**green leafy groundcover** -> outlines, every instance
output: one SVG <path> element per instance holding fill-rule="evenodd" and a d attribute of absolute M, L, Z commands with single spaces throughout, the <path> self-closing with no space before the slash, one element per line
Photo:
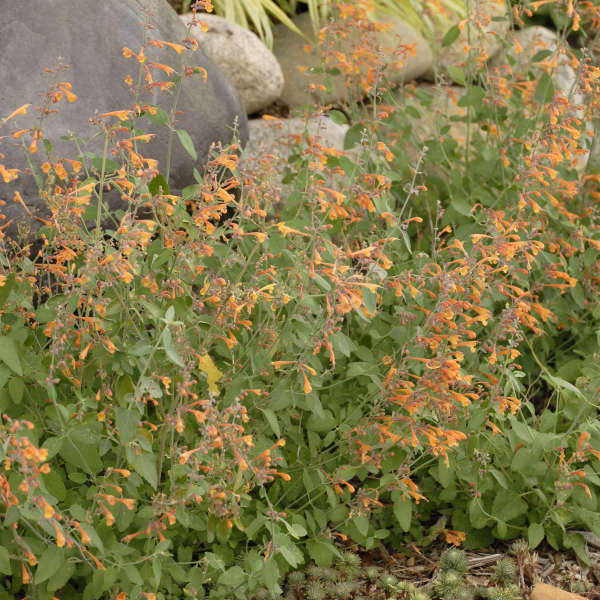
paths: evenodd
<path fill-rule="evenodd" d="M 168 126 L 173 140 L 194 156 L 194 141 L 175 126 L 176 108 L 168 113 L 146 104 L 141 86 L 137 107 L 98 116 L 108 154 L 90 156 L 84 139 L 75 139 L 72 158 L 56 157 L 49 142 L 35 174 L 53 212 L 31 245 L 2 239 L 0 270 L 1 541 L 0 546 L 0 598 L 118 599 L 241 598 L 279 594 L 284 575 L 312 561 L 322 568 L 340 557 L 339 542 L 403 550 L 410 541 L 424 548 L 438 536 L 471 549 L 524 536 L 532 549 L 545 540 L 554 548 L 573 548 L 582 562 L 588 561 L 581 528 L 600 534 L 598 390 L 600 386 L 599 347 L 598 168 L 585 163 L 589 124 L 599 103 L 598 70 L 582 58 L 577 68 L 589 105 L 575 108 L 534 65 L 526 76 L 456 68 L 466 92 L 453 101 L 453 89 L 386 91 L 376 64 L 355 79 L 351 65 L 323 63 L 323 78 L 342 76 L 368 99 L 347 111 L 352 119 L 343 154 L 305 135 L 298 139 L 283 176 L 287 197 L 283 203 L 273 158 L 264 157 L 254 170 L 239 171 L 235 144 L 215 152 L 204 173 L 178 195 L 169 190 L 167 172 L 143 155 L 147 119 Z M 43 151 L 38 130 L 21 131 L 27 107 L 6 107 L 5 128 L 36 164 Z M 361 22 L 360 3 L 353 3 L 332 26 L 332 36 Z M 125 208 L 111 215 L 101 195 L 106 189 L 121 193 Z M 456 110 L 427 125 L 441 93 Z M 7 182 L 20 176 L 4 164 L 0 172 Z M 184 78 L 173 76 L 173 92 Z M 344 111 L 330 116 L 344 123 Z"/>

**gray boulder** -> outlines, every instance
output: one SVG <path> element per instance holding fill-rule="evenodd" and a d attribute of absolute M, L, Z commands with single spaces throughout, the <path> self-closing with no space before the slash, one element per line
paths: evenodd
<path fill-rule="evenodd" d="M 273 51 L 282 68 L 285 84 L 281 99 L 284 103 L 293 108 L 320 103 L 326 103 L 340 101 L 349 101 L 349 90 L 343 75 L 331 77 L 332 89 L 330 94 L 317 89 L 308 91 L 309 84 L 323 84 L 324 74 L 301 73 L 298 67 L 325 67 L 322 55 L 318 50 L 309 13 L 302 13 L 293 19 L 294 23 L 307 38 L 312 40 L 310 52 L 304 51 L 308 41 L 282 24 L 275 25 Z M 391 23 L 392 27 L 386 31 L 373 32 L 374 41 L 382 55 L 379 60 L 379 64 L 386 67 L 385 77 L 389 83 L 401 83 L 417 78 L 432 68 L 432 51 L 427 41 L 409 25 L 389 15 L 380 17 L 381 23 Z M 334 50 L 354 60 L 351 53 L 364 42 L 364 33 L 357 28 L 344 38 L 335 39 Z M 401 52 L 404 45 L 415 45 L 415 53 Z M 363 66 L 358 58 L 359 65 L 364 73 Z M 401 53 L 394 55 L 395 50 Z"/>
<path fill-rule="evenodd" d="M 202 22 L 209 28 L 204 32 L 201 26 L 193 23 L 194 16 L 191 12 L 180 16 L 186 27 L 192 23 L 191 33 L 200 43 L 204 51 L 228 77 L 239 93 L 248 114 L 253 114 L 270 105 L 279 98 L 284 86 L 284 80 L 281 68 L 273 54 L 254 33 L 220 16 L 204 13 L 197 13 L 196 21 Z"/>
<path fill-rule="evenodd" d="M 1 209 L 10 225 L 3 231 L 14 237 L 19 222 L 30 223 L 34 232 L 39 226 L 13 198 L 18 190 L 31 213 L 48 216 L 46 202 L 42 200 L 20 143 L 31 143 L 31 134 L 24 134 L 17 142 L 11 136 L 14 131 L 39 126 L 41 116 L 34 107 L 42 106 L 47 89 L 58 82 L 69 82 L 78 99 L 72 104 L 64 100 L 48 106 L 52 112 L 43 119 L 44 138 L 52 143 L 52 162 L 62 158 L 76 159 L 78 153 L 73 143 L 59 139 L 70 132 L 88 141 L 83 150 L 99 155 L 103 153 L 104 135 L 91 139 L 99 130 L 87 121 L 96 114 L 129 108 L 136 102 L 124 81 L 129 74 L 137 82 L 138 70 L 152 63 L 169 65 L 181 72 L 182 65 L 205 68 L 207 79 L 200 74 L 182 77 L 179 96 L 175 91 L 160 91 L 155 87 L 140 97 L 139 103 L 159 106 L 169 113 L 177 97 L 176 129 L 187 131 L 195 147 L 197 158 L 193 159 L 180 142 L 178 135 L 173 135 L 170 180 L 171 190 L 179 190 L 194 182 L 193 169 L 203 171 L 212 142 L 231 143 L 232 129 L 236 120 L 242 145 L 248 139 L 246 114 L 235 88 L 200 47 L 195 53 L 187 50 L 179 54 L 171 47 L 147 47 L 144 65 L 134 58 L 127 59 L 122 55 L 125 46 L 136 53 L 140 51 L 144 34 L 150 39 L 179 43 L 186 37 L 186 28 L 166 0 L 29 0 L 25 1 L 0 0 L 0 112 L 4 117 L 26 102 L 32 104 L 26 115 L 17 115 L 3 125 L 0 147 L 4 167 L 20 169 L 19 178 L 13 181 L 0 181 L 0 200 L 7 202 Z M 144 157 L 158 159 L 161 173 L 166 173 L 168 129 L 143 118 L 136 120 L 136 127 L 156 135 L 149 144 L 140 144 L 139 151 Z M 30 157 L 37 167 L 49 159 L 40 140 L 37 152 Z M 154 82 L 169 80 L 169 76 L 155 66 L 150 68 Z M 44 70 L 56 68 L 60 61 L 71 69 L 49 73 Z M 151 26 L 143 31 L 147 14 Z M 115 117 L 106 120 L 111 124 L 119 124 Z M 114 195 L 113 200 L 118 204 L 121 195 Z"/>

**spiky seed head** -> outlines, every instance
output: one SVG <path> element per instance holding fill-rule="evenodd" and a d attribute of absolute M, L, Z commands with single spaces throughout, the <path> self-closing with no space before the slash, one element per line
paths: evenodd
<path fill-rule="evenodd" d="M 459 573 L 454 570 L 448 570 L 440 573 L 439 579 L 447 584 L 452 586 L 456 586 L 460 585 L 462 581 L 462 577 L 460 573 Z"/>
<path fill-rule="evenodd" d="M 502 586 L 506 586 L 514 582 L 517 575 L 517 567 L 513 559 L 506 557 L 498 561 L 494 570 L 494 580 Z"/>
<path fill-rule="evenodd" d="M 379 576 L 380 572 L 379 568 L 375 566 L 369 566 L 364 568 L 363 572 L 364 572 L 365 577 L 371 581 L 372 581 L 376 580 Z"/>
<path fill-rule="evenodd" d="M 405 581 L 399 581 L 397 585 L 396 586 L 396 590 L 400 593 L 408 594 L 412 594 L 416 591 L 415 587 L 411 582 Z"/>
<path fill-rule="evenodd" d="M 529 550 L 529 546 L 527 541 L 522 538 L 517 540 L 511 544 L 510 548 L 510 552 L 518 557 L 527 554 Z"/>
<path fill-rule="evenodd" d="M 473 600 L 474 596 L 474 594 L 472 590 L 466 587 L 461 587 L 456 596 L 456 600 Z"/>
<path fill-rule="evenodd" d="M 337 576 L 337 572 L 335 569 L 327 567 L 319 567 L 312 565 L 307 571 L 309 575 L 312 579 L 318 579 L 327 581 L 331 581 L 335 580 Z"/>
<path fill-rule="evenodd" d="M 489 600 L 515 600 L 516 598 L 511 588 L 498 587 L 494 588 L 490 588 L 488 592 L 487 596 Z"/>
<path fill-rule="evenodd" d="M 306 570 L 306 572 L 310 578 L 315 579 L 321 578 L 320 577 L 321 567 L 315 566 L 317 565 L 311 564 Z"/>
<path fill-rule="evenodd" d="M 306 596 L 308 600 L 325 600 L 327 594 L 325 588 L 321 582 L 312 580 L 308 583 L 306 587 Z"/>
<path fill-rule="evenodd" d="M 444 600 L 455 600 L 459 590 L 462 586 L 462 576 L 455 571 L 451 570 L 449 571 L 441 571 L 434 583 L 434 591 Z"/>
<path fill-rule="evenodd" d="M 337 583 L 330 586 L 330 591 L 331 595 L 341 599 L 345 599 L 350 597 L 356 591 L 359 586 L 358 582 L 352 581 L 342 581 Z"/>
<path fill-rule="evenodd" d="M 287 578 L 288 584 L 292 585 L 296 585 L 301 584 L 305 581 L 306 577 L 304 573 L 300 571 L 293 571 L 288 574 Z"/>
<path fill-rule="evenodd" d="M 398 583 L 398 579 L 393 575 L 388 573 L 386 573 L 381 576 L 380 581 L 381 584 L 388 589 L 394 586 Z"/>
<path fill-rule="evenodd" d="M 346 574 L 357 574 L 360 569 L 361 565 L 361 561 L 360 557 L 356 554 L 352 552 L 348 551 L 343 551 L 340 558 L 335 565 Z"/>
<path fill-rule="evenodd" d="M 467 574 L 468 564 L 466 553 L 462 550 L 455 548 L 451 548 L 442 553 L 440 560 L 439 567 L 441 571 L 453 571 L 461 575 L 461 576 Z"/>

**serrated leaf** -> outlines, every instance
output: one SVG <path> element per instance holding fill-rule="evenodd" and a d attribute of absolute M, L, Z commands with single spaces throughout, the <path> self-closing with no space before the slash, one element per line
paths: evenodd
<path fill-rule="evenodd" d="M 176 132 L 180 142 L 183 147 L 193 160 L 197 160 L 197 154 L 195 149 L 194 144 L 190 136 L 187 131 L 183 130 L 177 130 Z"/>
<path fill-rule="evenodd" d="M 287 562 L 294 568 L 303 562 L 303 557 L 302 553 L 298 549 L 293 546 L 280 546 L 279 549 L 280 552 Z"/>
<path fill-rule="evenodd" d="M 139 453 L 130 457 L 130 462 L 134 470 L 149 483 L 156 490 L 158 484 L 157 463 L 156 457 L 154 454 L 146 453 Z"/>
<path fill-rule="evenodd" d="M 309 555 L 319 567 L 328 567 L 332 564 L 334 556 L 339 556 L 339 553 L 333 544 L 325 541 L 317 540 L 309 540 L 306 545 Z"/>
<path fill-rule="evenodd" d="M 505 491 L 495 497 L 491 512 L 494 517 L 501 521 L 508 522 L 527 512 L 528 506 L 527 504 L 518 494 Z"/>
<path fill-rule="evenodd" d="M 273 432 L 277 438 L 281 438 L 281 433 L 278 421 L 276 416 L 274 412 L 270 409 L 260 409 L 263 413 Z"/>

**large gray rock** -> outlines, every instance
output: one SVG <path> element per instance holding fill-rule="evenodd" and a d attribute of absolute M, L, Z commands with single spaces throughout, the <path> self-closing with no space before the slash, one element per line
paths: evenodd
<path fill-rule="evenodd" d="M 95 114 L 130 108 L 135 102 L 124 80 L 130 74 L 136 82 L 140 63 L 134 58 L 124 59 L 123 48 L 127 47 L 137 53 L 142 46 L 144 20 L 147 13 L 152 27 L 146 30 L 147 39 L 181 42 L 186 36 L 186 29 L 166 0 L 0 0 L 0 107 L 5 116 L 24 103 L 33 103 L 26 115 L 18 115 L 4 125 L 0 147 L 4 166 L 21 170 L 19 179 L 7 183 L 0 180 L 0 198 L 8 203 L 1 209 L 12 223 L 6 230 L 10 236 L 15 235 L 17 223 L 29 219 L 21 205 L 13 201 L 14 192 L 18 190 L 32 213 L 49 214 L 32 175 L 27 173 L 27 164 L 22 150 L 9 135 L 14 131 L 39 125 L 40 115 L 33 108 L 42 104 L 45 93 L 55 81 L 69 81 L 78 100 L 72 104 L 62 101 L 49 107 L 60 112 L 48 115 L 43 122 L 44 137 L 53 144 L 53 160 L 78 157 L 75 145 L 59 139 L 70 131 L 88 141 L 99 130 L 87 122 Z M 248 138 L 246 113 L 233 86 L 201 48 L 194 52 L 186 51 L 179 55 L 170 47 L 148 47 L 144 67 L 151 62 L 170 65 L 179 71 L 182 64 L 206 69 L 207 81 L 199 74 L 182 78 L 182 88 L 177 100 L 177 129 L 187 131 L 197 150 L 197 161 L 191 158 L 175 135 L 173 140 L 170 179 L 171 189 L 178 190 L 194 182 L 193 169 L 203 170 L 211 143 L 218 141 L 231 143 L 233 123 L 237 119 L 242 144 Z M 168 129 L 141 118 L 136 124 L 147 133 L 157 133 L 149 144 L 140 144 L 139 150 L 144 157 L 157 159 L 162 173 L 166 172 Z M 140 98 L 140 104 L 154 104 L 169 112 L 176 96 L 170 91 L 160 92 L 155 88 Z M 100 136 L 86 145 L 85 151 L 102 154 L 104 139 Z M 57 67 L 59 60 L 71 66 L 69 70 L 56 73 L 54 82 L 45 69 Z M 38 166 L 47 159 L 41 142 L 32 159 Z M 152 68 L 153 81 L 163 81 L 169 78 L 157 68 Z M 28 133 L 18 141 L 31 141 Z M 113 117 L 107 122 L 119 124 Z"/>
<path fill-rule="evenodd" d="M 193 13 L 187 13 L 180 17 L 186 26 L 192 24 L 191 33 L 200 43 L 203 49 L 228 77 L 239 93 L 248 114 L 253 114 L 270 105 L 279 98 L 284 86 L 284 79 L 280 65 L 273 54 L 257 36 L 248 30 L 217 15 L 203 13 L 196 15 L 196 22 L 202 22 L 209 28 L 205 31 L 195 22 Z"/>
<path fill-rule="evenodd" d="M 298 66 L 323 67 L 325 63 L 316 43 L 309 13 L 302 13 L 293 19 L 294 23 L 302 33 L 312 40 L 312 50 L 305 52 L 306 40 L 283 24 L 275 25 L 273 51 L 281 66 L 285 81 L 284 89 L 280 99 L 292 108 L 315 104 L 349 100 L 349 90 L 344 75 L 330 76 L 333 90 L 329 93 L 316 89 L 309 91 L 309 84 L 322 84 L 325 76 L 321 74 L 300 73 Z M 427 41 L 409 25 L 386 14 L 380 22 L 393 24 L 392 28 L 386 31 L 374 32 L 375 43 L 382 53 L 378 63 L 386 68 L 385 75 L 388 82 L 399 83 L 415 79 L 432 68 L 432 51 Z M 334 50 L 351 58 L 354 49 L 364 44 L 364 32 L 357 28 L 344 38 L 339 37 L 335 41 Z M 415 54 L 405 53 L 401 58 L 386 49 L 400 50 L 403 45 L 415 45 Z"/>

